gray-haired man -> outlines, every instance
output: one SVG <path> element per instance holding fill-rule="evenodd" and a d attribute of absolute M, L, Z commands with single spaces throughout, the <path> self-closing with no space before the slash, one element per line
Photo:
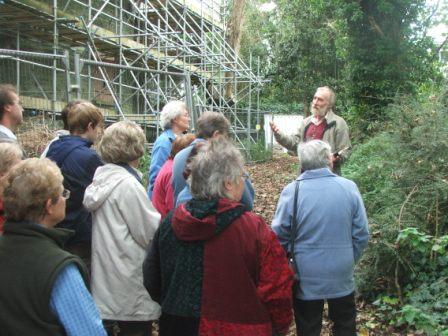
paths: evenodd
<path fill-rule="evenodd" d="M 297 148 L 299 144 L 311 140 L 322 140 L 328 143 L 331 148 L 333 164 L 333 171 L 340 176 L 341 170 L 341 164 L 349 157 L 351 144 L 350 143 L 348 126 L 343 118 L 336 115 L 333 111 L 336 99 L 335 92 L 330 88 L 326 86 L 317 88 L 311 104 L 311 109 L 312 115 L 302 120 L 295 135 L 287 135 L 282 132 L 275 123 L 270 122 L 270 126 L 278 143 L 294 153 L 297 153 Z"/>

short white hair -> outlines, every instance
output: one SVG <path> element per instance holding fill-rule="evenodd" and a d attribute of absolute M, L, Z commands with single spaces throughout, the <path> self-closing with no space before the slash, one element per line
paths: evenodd
<path fill-rule="evenodd" d="M 230 198 L 225 187 L 225 182 L 228 181 L 235 183 L 241 178 L 243 171 L 244 160 L 239 150 L 229 141 L 223 137 L 210 140 L 210 143 L 200 148 L 198 153 L 190 164 L 191 172 L 188 181 L 193 198 L 202 200 L 220 198 Z"/>
<path fill-rule="evenodd" d="M 329 167 L 330 162 L 331 148 L 329 144 L 323 141 L 319 140 L 312 140 L 301 144 L 300 143 L 298 153 L 301 167 L 304 171 Z"/>
<path fill-rule="evenodd" d="M 171 128 L 171 124 L 174 119 L 180 116 L 181 116 L 185 109 L 188 110 L 187 106 L 183 101 L 177 100 L 172 100 L 174 101 L 169 101 L 163 108 L 160 114 L 160 125 L 164 130 L 169 129 Z"/>

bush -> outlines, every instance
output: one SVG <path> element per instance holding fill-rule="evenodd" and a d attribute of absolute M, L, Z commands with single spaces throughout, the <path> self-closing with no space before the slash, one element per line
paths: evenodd
<path fill-rule="evenodd" d="M 253 162 L 263 162 L 268 160 L 271 159 L 272 155 L 272 151 L 268 149 L 266 149 L 264 139 L 261 138 L 258 142 L 254 143 L 250 141 L 245 141 L 245 146 L 248 151 L 247 160 Z"/>
<path fill-rule="evenodd" d="M 148 175 L 151 158 L 150 149 L 146 149 L 144 154 L 142 158 L 140 158 L 138 170 L 142 173 L 142 183 L 146 190 L 149 182 L 149 177 Z"/>
<path fill-rule="evenodd" d="M 388 107 L 387 112 L 391 121 L 383 126 L 383 131 L 355 149 L 343 171 L 344 175 L 357 183 L 363 196 L 370 223 L 371 240 L 364 256 L 357 268 L 357 282 L 359 290 L 364 296 L 371 298 L 389 296 L 399 298 L 400 305 L 396 309 L 397 314 L 396 324 L 406 323 L 431 334 L 431 325 L 438 332 L 448 327 L 447 318 L 438 318 L 434 308 L 438 299 L 448 300 L 446 267 L 448 262 L 445 250 L 444 255 L 438 255 L 440 249 L 445 249 L 448 229 L 448 125 L 447 92 L 428 92 L 416 98 L 402 98 L 399 103 Z M 448 317 L 447 304 L 441 314 Z M 425 325 L 428 316 L 432 317 L 430 323 Z"/>
<path fill-rule="evenodd" d="M 415 228 L 406 228 L 399 233 L 396 242 L 399 252 L 400 259 L 409 266 L 409 280 L 404 289 L 404 294 L 401 298 L 386 296 L 382 296 L 373 303 L 378 306 L 377 315 L 380 319 L 385 320 L 390 324 L 400 327 L 411 328 L 424 331 L 428 335 L 448 335 L 448 235 L 444 235 L 438 238 L 426 234 Z"/>

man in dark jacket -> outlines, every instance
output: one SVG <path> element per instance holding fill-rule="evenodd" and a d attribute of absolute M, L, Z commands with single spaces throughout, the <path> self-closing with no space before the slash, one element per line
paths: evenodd
<path fill-rule="evenodd" d="M 60 169 L 64 177 L 64 185 L 66 189 L 70 190 L 71 196 L 67 203 L 67 209 L 65 218 L 59 225 L 59 227 L 75 230 L 75 234 L 67 243 L 66 247 L 68 251 L 82 258 L 89 268 L 90 264 L 91 250 L 91 225 L 92 221 L 90 213 L 85 209 L 82 203 L 84 196 L 85 189 L 91 184 L 96 169 L 103 164 L 99 156 L 94 150 L 90 148 L 97 138 L 103 124 L 103 117 L 101 111 L 92 104 L 86 101 L 80 101 L 68 111 L 67 121 L 70 135 L 61 137 L 50 145 L 47 155 L 48 158 L 56 162 Z"/>

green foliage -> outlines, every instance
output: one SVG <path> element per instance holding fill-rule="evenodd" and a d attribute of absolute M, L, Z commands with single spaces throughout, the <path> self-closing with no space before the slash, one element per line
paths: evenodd
<path fill-rule="evenodd" d="M 330 85 L 338 90 L 341 71 L 344 63 L 342 56 L 346 53 L 338 47 L 343 45 L 344 33 L 341 28 L 340 21 L 336 15 L 338 3 L 324 1 L 307 1 L 303 0 L 295 1 L 279 0 L 278 4 L 277 31 L 273 38 L 273 85 L 276 89 L 272 91 L 275 97 L 285 102 L 301 102 L 307 108 L 317 86 Z"/>
<path fill-rule="evenodd" d="M 425 0 L 342 1 L 302 0 L 277 0 L 277 10 L 263 13 L 258 8 L 263 0 L 248 1 L 242 41 L 242 56 L 248 62 L 251 52 L 254 59 L 260 58 L 261 72 L 269 81 L 262 89 L 261 101 L 267 103 L 264 108 L 269 111 L 292 110 L 281 106 L 287 104 L 301 104 L 305 115 L 316 88 L 325 84 L 333 87 L 338 94 L 337 109 L 349 123 L 356 139 L 361 139 L 381 131 L 383 122 L 389 122 L 388 107 L 397 96 L 416 93 L 421 85 L 432 81 L 438 83 L 441 79 L 433 41 L 425 35 L 432 21 Z"/>
<path fill-rule="evenodd" d="M 138 170 L 142 173 L 142 183 L 145 188 L 145 190 L 147 186 L 149 181 L 148 182 L 148 177 L 149 167 L 151 159 L 150 151 L 149 150 L 145 150 L 145 152 L 142 158 L 140 158 Z"/>
<path fill-rule="evenodd" d="M 396 326 L 424 330 L 427 335 L 441 335 L 448 327 L 448 167 L 447 163 L 448 143 L 447 133 L 448 125 L 448 114 L 447 93 L 430 90 L 427 86 L 422 86 L 416 98 L 405 97 L 388 107 L 385 112 L 390 122 L 382 124 L 383 131 L 355 148 L 349 161 L 343 170 L 343 174 L 357 183 L 363 196 L 369 219 L 372 238 L 365 254 L 357 269 L 357 282 L 359 290 L 367 297 L 381 296 L 377 301 L 379 317 Z"/>
<path fill-rule="evenodd" d="M 386 108 L 397 94 L 413 94 L 419 85 L 431 79 L 440 80 L 433 59 L 434 44 L 430 38 L 426 37 L 421 33 L 427 28 L 427 22 L 421 18 L 426 14 L 426 4 L 424 0 L 414 1 L 392 0 L 384 1 L 351 1 L 344 8 L 344 14 L 347 24 L 347 61 L 345 71 L 346 95 L 347 103 L 351 108 L 351 112 L 356 116 L 355 120 L 356 128 L 368 134 L 379 130 L 372 127 L 372 123 L 380 121 L 387 121 Z"/>
<path fill-rule="evenodd" d="M 263 162 L 268 160 L 271 159 L 272 155 L 272 151 L 268 149 L 266 149 L 264 139 L 260 139 L 258 142 L 254 143 L 250 142 L 245 144 L 249 150 L 249 155 L 248 160 L 252 161 L 253 162 Z"/>
<path fill-rule="evenodd" d="M 428 335 L 440 335 L 448 332 L 448 234 L 437 238 L 424 233 L 415 228 L 407 228 L 399 232 L 397 239 L 401 252 L 401 257 L 406 259 L 412 266 L 411 280 L 406 286 L 405 304 L 401 305 L 398 297 L 382 296 L 373 303 L 377 306 L 377 317 L 401 328 L 422 330 Z"/>
<path fill-rule="evenodd" d="M 267 111 L 271 113 L 278 114 L 291 114 L 295 115 L 300 114 L 304 115 L 304 108 L 303 104 L 299 103 L 281 103 L 274 99 L 263 99 L 260 104 L 260 109 L 263 111 Z"/>

